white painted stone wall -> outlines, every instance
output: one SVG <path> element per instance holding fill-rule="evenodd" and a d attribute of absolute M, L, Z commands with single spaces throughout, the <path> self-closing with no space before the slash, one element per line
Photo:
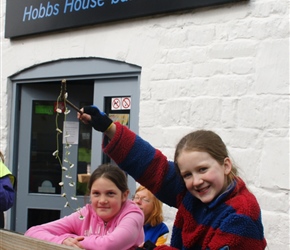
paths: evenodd
<path fill-rule="evenodd" d="M 83 57 L 100 57 L 128 62 L 142 67 L 140 111 L 140 135 L 149 141 L 172 160 L 175 145 L 182 136 L 193 130 L 202 128 L 214 130 L 222 136 L 240 169 L 240 173 L 260 203 L 269 250 L 280 250 L 289 249 L 289 93 L 289 0 L 252 0 L 230 5 L 201 9 L 151 18 L 147 17 L 139 19 L 101 25 L 14 40 L 4 39 L 5 9 L 6 0 L 1 0 L 1 66 L 0 99 L 0 148 L 9 157 L 9 126 L 11 105 L 10 101 L 11 91 L 7 83 L 7 78 L 19 71 L 37 64 L 62 58 Z M 166 221 L 171 228 L 174 219 L 175 211 L 165 207 Z"/>

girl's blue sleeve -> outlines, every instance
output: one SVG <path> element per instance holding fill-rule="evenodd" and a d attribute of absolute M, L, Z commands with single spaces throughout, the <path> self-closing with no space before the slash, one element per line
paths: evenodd
<path fill-rule="evenodd" d="M 11 208 L 13 205 L 14 204 L 15 192 L 11 182 L 8 176 L 3 176 L 5 177 L 0 178 L 0 211 L 5 211 Z"/>

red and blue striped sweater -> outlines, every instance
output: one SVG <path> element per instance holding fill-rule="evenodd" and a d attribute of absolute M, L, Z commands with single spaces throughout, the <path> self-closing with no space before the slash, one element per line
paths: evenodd
<path fill-rule="evenodd" d="M 246 187 L 244 182 L 239 178 L 222 194 L 209 204 L 205 204 L 190 194 L 187 190 L 181 177 L 176 171 L 173 162 L 168 160 L 161 152 L 153 147 L 147 142 L 124 126 L 116 122 L 117 131 L 113 139 L 108 143 L 103 142 L 103 150 L 108 155 L 124 170 L 137 181 L 148 188 L 153 193 L 162 201 L 168 205 L 178 209 L 172 231 L 171 246 L 161 246 L 154 248 L 165 250 L 175 249 L 190 250 L 246 250 L 251 249 L 260 250 L 265 249 L 266 245 L 261 218 L 261 210 L 255 197 Z"/>

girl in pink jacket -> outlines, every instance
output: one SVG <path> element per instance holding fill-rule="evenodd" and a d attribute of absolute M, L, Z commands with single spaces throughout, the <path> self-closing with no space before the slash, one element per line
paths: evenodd
<path fill-rule="evenodd" d="M 144 240 L 144 234 L 143 227 L 144 217 L 143 213 L 135 203 L 128 199 L 129 191 L 127 183 L 127 178 L 125 174 L 119 167 L 108 164 L 103 164 L 92 173 L 88 186 L 90 193 L 91 204 L 88 204 L 79 211 L 58 220 L 37 226 L 32 227 L 24 234 L 27 236 L 65 245 L 87 250 L 94 249 L 100 249 L 104 250 L 109 249 L 127 250 L 136 249 Z M 80 214 L 84 217 L 80 220 Z"/>

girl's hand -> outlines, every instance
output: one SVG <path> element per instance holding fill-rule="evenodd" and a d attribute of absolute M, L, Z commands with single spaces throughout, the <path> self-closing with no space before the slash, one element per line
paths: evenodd
<path fill-rule="evenodd" d="M 139 248 L 143 249 L 144 245 L 144 242 L 138 246 Z"/>
<path fill-rule="evenodd" d="M 102 132 L 111 139 L 112 139 L 116 131 L 116 127 L 112 120 L 103 112 L 102 112 L 95 106 L 86 106 L 80 110 L 82 113 L 77 112 L 77 118 L 85 124 L 89 124 L 96 130 Z"/>
<path fill-rule="evenodd" d="M 80 243 L 80 241 L 81 241 L 85 238 L 82 236 L 78 236 L 74 238 L 69 237 L 71 238 L 67 238 L 61 243 L 64 245 L 73 247 L 81 249 L 84 249 Z"/>
<path fill-rule="evenodd" d="M 98 131 L 103 132 L 107 131 L 110 126 L 111 126 L 113 122 L 104 112 L 100 111 L 97 107 L 92 105 L 93 106 L 86 106 L 81 109 L 81 112 L 82 110 L 83 114 L 78 113 L 78 118 L 85 123 L 87 123 L 91 125 L 94 129 Z"/>
<path fill-rule="evenodd" d="M 77 114 L 77 118 L 85 124 L 89 124 L 91 120 L 91 115 L 84 113 L 82 113 L 82 114 L 78 112 Z M 81 111 L 84 112 L 84 110 L 82 107 Z"/>

